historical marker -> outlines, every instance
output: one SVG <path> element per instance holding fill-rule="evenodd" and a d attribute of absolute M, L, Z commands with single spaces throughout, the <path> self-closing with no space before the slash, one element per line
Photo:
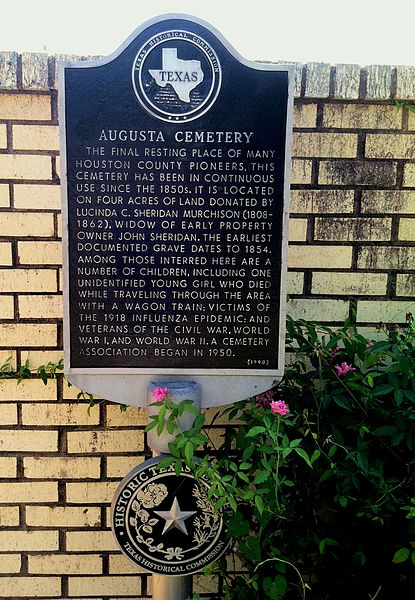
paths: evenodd
<path fill-rule="evenodd" d="M 153 20 L 137 30 L 113 56 L 95 62 L 65 63 L 61 71 L 60 109 L 62 134 L 65 256 L 65 365 L 69 380 L 89 391 L 119 402 L 144 405 L 146 386 L 156 375 L 187 376 L 203 385 L 203 405 L 222 404 L 265 390 L 283 373 L 285 270 L 286 265 L 288 173 L 292 94 L 292 67 L 249 62 L 241 58 L 218 33 L 202 21 L 183 15 L 169 15 Z"/>
<path fill-rule="evenodd" d="M 147 461 L 130 472 L 121 483 L 115 495 L 112 506 L 112 529 L 122 552 L 131 560 L 146 570 L 157 574 L 178 576 L 189 575 L 201 571 L 204 567 L 218 559 L 225 551 L 229 544 L 224 529 L 222 516 L 214 510 L 213 504 L 208 498 L 209 483 L 202 478 L 197 481 L 185 464 L 179 477 L 174 473 L 174 464 L 166 470 L 160 470 L 157 465 L 163 457 L 158 457 Z"/>

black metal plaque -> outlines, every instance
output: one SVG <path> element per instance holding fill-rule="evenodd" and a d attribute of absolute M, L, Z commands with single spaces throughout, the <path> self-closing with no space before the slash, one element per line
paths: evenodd
<path fill-rule="evenodd" d="M 209 485 L 203 478 L 197 481 L 184 464 L 181 475 L 177 476 L 174 471 L 174 465 L 161 472 L 157 466 L 162 457 L 148 460 L 137 467 L 124 478 L 116 492 L 112 506 L 112 529 L 122 552 L 131 560 L 146 570 L 157 574 L 178 576 L 191 574 L 201 571 L 204 567 L 217 560 L 224 552 L 229 544 L 221 515 L 215 511 L 212 503 L 207 496 Z"/>
<path fill-rule="evenodd" d="M 286 236 L 285 228 L 287 141 L 287 120 L 290 112 L 289 67 L 251 63 L 238 57 L 221 37 L 199 21 L 184 16 L 156 20 L 129 39 L 115 56 L 93 63 L 75 63 L 64 68 L 63 122 L 67 241 L 67 302 L 69 367 L 76 370 L 123 369 L 210 370 L 237 374 L 245 370 L 269 375 L 282 373 L 281 308 Z"/>

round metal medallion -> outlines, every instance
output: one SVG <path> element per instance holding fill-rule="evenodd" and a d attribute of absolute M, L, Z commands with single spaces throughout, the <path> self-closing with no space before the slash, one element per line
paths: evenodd
<path fill-rule="evenodd" d="M 178 477 L 174 471 L 174 465 L 160 471 L 157 465 L 164 456 L 160 456 L 146 461 L 137 467 L 124 478 L 117 490 L 112 505 L 112 529 L 122 552 L 135 563 L 147 571 L 159 574 L 178 576 L 189 575 L 200 571 L 207 565 L 217 560 L 225 551 L 229 543 L 225 535 L 222 516 L 213 510 L 213 505 L 207 496 L 209 484 L 202 479 L 197 481 L 187 467 L 183 465 L 182 472 Z"/>
<path fill-rule="evenodd" d="M 169 30 L 156 35 L 145 43 L 140 49 L 134 60 L 132 72 L 132 81 L 135 94 L 141 105 L 153 116 L 164 121 L 181 123 L 191 121 L 205 114 L 215 102 L 221 86 L 221 70 L 218 58 L 214 50 L 203 38 L 188 31 L 176 30 Z"/>

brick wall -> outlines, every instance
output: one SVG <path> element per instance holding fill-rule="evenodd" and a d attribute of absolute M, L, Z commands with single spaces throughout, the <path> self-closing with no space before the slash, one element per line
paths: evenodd
<path fill-rule="evenodd" d="M 297 66 L 289 267 L 289 312 L 296 318 L 315 319 L 336 324 L 354 312 L 363 329 L 381 321 L 404 321 L 406 312 L 415 311 L 415 113 L 395 110 L 394 99 L 415 99 L 415 67 L 405 67 L 309 64 Z M 118 551 L 109 528 L 109 507 L 118 481 L 144 457 L 145 412 L 134 407 L 122 414 L 118 406 L 103 402 L 89 412 L 75 399 L 78 391 L 59 378 L 45 386 L 38 380 L 24 380 L 18 387 L 15 380 L 0 379 L 0 598 L 151 598 L 151 578 L 141 575 Z M 58 124 L 55 57 L 0 52 L 0 363 L 10 357 L 15 369 L 28 359 L 33 367 L 62 357 L 62 312 Z M 210 584 L 202 576 L 196 578 L 196 590 L 205 591 Z M 216 439 L 222 432 L 219 426 L 210 433 Z"/>

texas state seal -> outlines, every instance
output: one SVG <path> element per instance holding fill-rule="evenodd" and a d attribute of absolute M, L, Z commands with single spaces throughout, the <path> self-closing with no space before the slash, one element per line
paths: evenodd
<path fill-rule="evenodd" d="M 153 116 L 166 122 L 187 122 L 199 118 L 211 108 L 219 93 L 221 85 L 221 67 L 215 51 L 203 38 L 190 32 L 181 30 L 168 30 L 155 35 L 141 47 L 134 60 L 132 71 L 132 82 L 135 94 L 141 105 Z"/>
<path fill-rule="evenodd" d="M 173 576 L 190 575 L 200 571 L 207 565 L 217 560 L 225 551 L 229 543 L 224 531 L 222 515 L 216 511 L 208 497 L 209 483 L 201 479 L 196 480 L 188 468 L 184 464 L 180 475 L 175 474 L 174 465 L 165 469 L 160 469 L 157 464 L 165 457 L 161 456 L 149 460 L 138 466 L 125 477 L 116 492 L 112 506 L 112 529 L 122 552 L 132 561 L 149 572 Z"/>

